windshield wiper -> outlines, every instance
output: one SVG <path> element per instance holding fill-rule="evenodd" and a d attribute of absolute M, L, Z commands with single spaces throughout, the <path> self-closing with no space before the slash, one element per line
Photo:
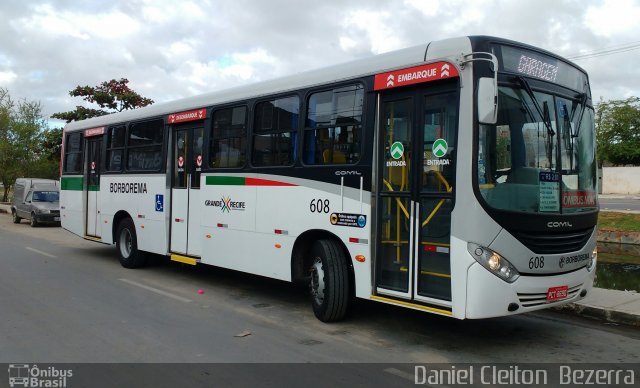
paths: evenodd
<path fill-rule="evenodd" d="M 575 134 L 572 134 L 572 137 L 578 137 L 579 135 L 582 120 L 587 107 L 586 106 L 587 98 L 587 94 L 586 92 L 581 95 L 581 98 L 580 105 L 582 109 L 581 110 L 576 127 L 576 131 Z"/>
<path fill-rule="evenodd" d="M 555 135 L 555 131 L 551 127 L 549 111 L 548 110 L 548 106 L 545 101 L 545 113 L 541 108 L 528 82 L 521 76 L 517 76 L 516 78 L 520 83 L 523 87 L 531 99 L 533 103 L 535 108 L 542 120 L 547 130 L 548 135 L 552 137 Z"/>

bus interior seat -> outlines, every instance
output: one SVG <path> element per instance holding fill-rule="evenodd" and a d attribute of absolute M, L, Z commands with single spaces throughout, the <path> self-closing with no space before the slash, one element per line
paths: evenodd
<path fill-rule="evenodd" d="M 324 164 L 346 164 L 346 155 L 341 151 L 337 150 L 325 149 L 323 152 L 323 158 Z"/>

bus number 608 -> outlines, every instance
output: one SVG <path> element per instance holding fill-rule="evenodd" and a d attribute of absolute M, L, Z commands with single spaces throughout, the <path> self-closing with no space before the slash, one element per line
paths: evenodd
<path fill-rule="evenodd" d="M 530 258 L 529 263 L 529 268 L 532 269 L 536 269 L 543 268 L 544 266 L 544 257 L 542 256 L 538 256 L 540 257 L 534 257 Z"/>
<path fill-rule="evenodd" d="M 329 200 L 327 199 L 312 199 L 310 203 L 309 208 L 312 213 L 329 213 L 330 211 Z"/>

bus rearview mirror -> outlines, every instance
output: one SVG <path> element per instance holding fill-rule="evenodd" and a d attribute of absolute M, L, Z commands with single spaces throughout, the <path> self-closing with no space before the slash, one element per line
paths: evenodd
<path fill-rule="evenodd" d="M 484 77 L 479 79 L 477 94 L 477 103 L 478 121 L 482 124 L 495 124 L 497 121 L 497 110 L 498 106 L 496 81 L 494 78 Z"/>

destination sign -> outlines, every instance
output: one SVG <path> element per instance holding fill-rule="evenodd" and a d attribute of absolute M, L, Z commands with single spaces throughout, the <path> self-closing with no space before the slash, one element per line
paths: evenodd
<path fill-rule="evenodd" d="M 505 71 L 522 75 L 554 83 L 582 92 L 586 92 L 588 84 L 586 74 L 577 68 L 557 58 L 538 52 L 524 48 L 502 45 L 497 47 L 502 55 L 498 55 L 502 62 L 501 67 Z"/>

